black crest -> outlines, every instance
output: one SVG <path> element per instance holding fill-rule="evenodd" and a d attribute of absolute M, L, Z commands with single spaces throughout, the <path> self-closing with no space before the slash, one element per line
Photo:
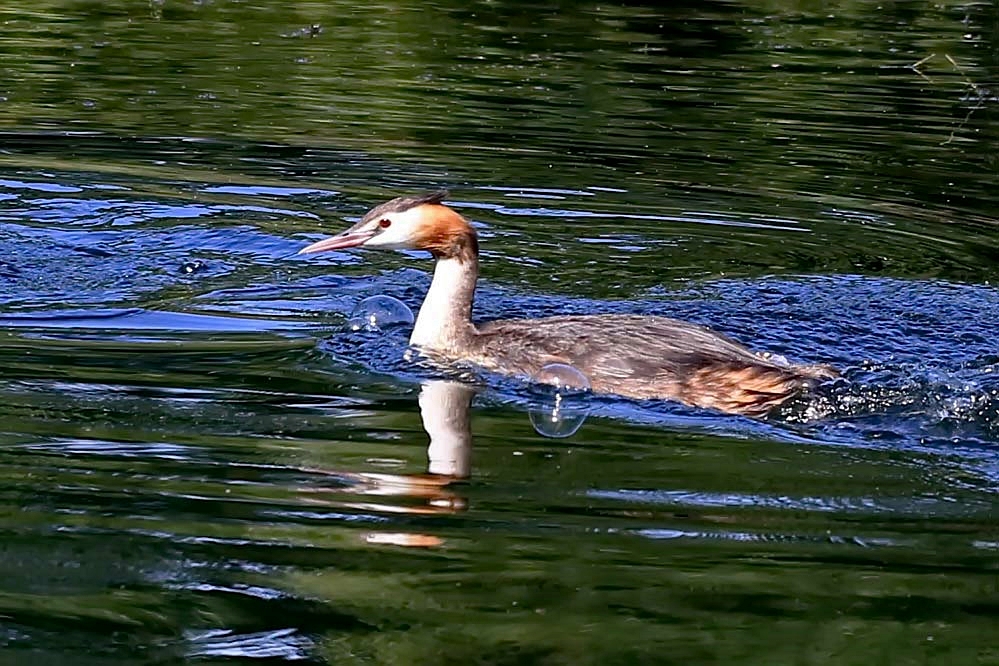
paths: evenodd
<path fill-rule="evenodd" d="M 420 205 L 429 204 L 440 204 L 450 193 L 446 190 L 440 190 L 419 195 L 399 197 L 379 205 L 371 210 L 362 218 L 361 224 L 388 214 L 395 213 L 400 213 Z"/>

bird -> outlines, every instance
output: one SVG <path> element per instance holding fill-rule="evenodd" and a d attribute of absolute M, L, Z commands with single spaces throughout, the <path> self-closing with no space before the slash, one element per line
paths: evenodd
<path fill-rule="evenodd" d="M 721 333 L 698 324 L 660 316 L 629 314 L 601 314 L 550 316 L 532 319 L 509 319 L 474 323 L 472 317 L 473 300 L 479 273 L 479 240 L 475 229 L 467 219 L 445 203 L 448 191 L 438 191 L 398 197 L 372 208 L 359 222 L 342 232 L 310 244 L 299 251 L 299 255 L 350 248 L 428 251 L 435 261 L 432 281 L 415 321 L 409 344 L 432 358 L 447 362 L 470 363 L 489 371 L 529 378 L 551 363 L 569 365 L 585 375 L 593 393 L 642 400 L 667 400 L 730 414 L 763 417 L 790 398 L 840 374 L 833 366 L 791 364 L 779 356 L 755 352 Z"/>

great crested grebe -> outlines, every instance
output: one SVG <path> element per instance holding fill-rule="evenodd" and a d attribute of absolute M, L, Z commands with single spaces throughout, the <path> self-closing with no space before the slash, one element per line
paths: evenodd
<path fill-rule="evenodd" d="M 831 366 L 790 365 L 759 355 L 721 334 L 699 325 L 657 316 L 607 314 L 493 321 L 476 326 L 470 317 L 478 273 L 478 242 L 475 230 L 464 217 L 442 203 L 448 192 L 440 191 L 418 196 L 400 197 L 377 206 L 346 231 L 304 247 L 300 254 L 356 247 L 427 250 L 437 260 L 432 283 L 417 317 L 409 344 L 443 359 L 469 362 L 500 373 L 531 377 L 548 363 L 570 364 L 587 376 L 594 392 L 640 399 L 665 399 L 728 412 L 760 417 L 788 398 L 819 381 L 839 376 Z"/>

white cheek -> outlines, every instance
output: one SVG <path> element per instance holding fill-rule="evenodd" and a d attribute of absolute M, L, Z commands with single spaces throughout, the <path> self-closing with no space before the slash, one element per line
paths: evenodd
<path fill-rule="evenodd" d="M 391 227 L 379 233 L 366 242 L 364 246 L 390 249 L 403 249 L 409 247 L 405 235 L 395 228 Z"/>
<path fill-rule="evenodd" d="M 418 225 L 419 212 L 415 209 L 401 213 L 395 213 L 386 219 L 391 220 L 391 225 L 366 242 L 364 246 L 391 249 L 411 249 Z"/>

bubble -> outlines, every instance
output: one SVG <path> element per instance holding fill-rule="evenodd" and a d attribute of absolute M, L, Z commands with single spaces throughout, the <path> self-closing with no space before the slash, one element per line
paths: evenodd
<path fill-rule="evenodd" d="M 576 433 L 588 416 L 589 408 L 587 397 L 592 387 L 587 377 L 577 369 L 569 365 L 555 363 L 547 365 L 532 377 L 532 390 L 538 398 L 529 410 L 529 417 L 536 431 L 543 436 L 553 438 L 566 438 Z"/>
<path fill-rule="evenodd" d="M 414 324 L 414 316 L 410 308 L 401 301 L 393 297 L 385 295 L 376 295 L 362 300 L 355 306 L 348 319 L 349 329 L 355 331 L 380 331 L 390 326 Z"/>

